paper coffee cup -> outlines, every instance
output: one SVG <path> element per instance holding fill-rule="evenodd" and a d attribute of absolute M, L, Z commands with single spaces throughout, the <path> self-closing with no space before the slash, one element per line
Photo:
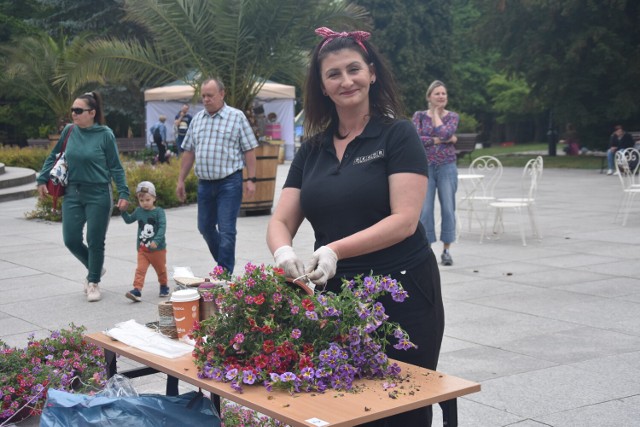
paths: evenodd
<path fill-rule="evenodd" d="M 178 338 L 181 338 L 191 332 L 194 326 L 194 322 L 199 321 L 199 303 L 200 295 L 197 289 L 187 289 L 175 291 L 171 294 L 171 299 Z"/>

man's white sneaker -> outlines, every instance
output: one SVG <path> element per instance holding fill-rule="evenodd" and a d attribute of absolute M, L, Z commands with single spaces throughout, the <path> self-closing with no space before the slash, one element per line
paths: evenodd
<path fill-rule="evenodd" d="M 89 283 L 87 278 L 86 280 L 85 278 L 84 285 L 84 293 L 87 294 L 88 290 Z M 106 273 L 106 269 L 104 268 L 102 268 L 101 275 L 102 278 Z"/>
<path fill-rule="evenodd" d="M 99 287 L 100 286 L 96 283 L 89 282 L 87 292 L 87 301 L 90 302 L 95 302 L 100 300 L 101 299 L 101 295 Z"/>
<path fill-rule="evenodd" d="M 613 174 L 613 170 L 612 169 L 608 169 L 607 174 L 607 175 L 611 175 Z"/>

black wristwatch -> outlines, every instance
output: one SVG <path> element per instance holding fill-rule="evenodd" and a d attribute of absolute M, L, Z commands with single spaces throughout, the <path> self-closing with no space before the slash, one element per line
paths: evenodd
<path fill-rule="evenodd" d="M 248 178 L 247 178 L 243 181 L 250 181 L 254 183 L 255 183 L 257 182 L 257 178 L 255 177 L 250 177 Z"/>

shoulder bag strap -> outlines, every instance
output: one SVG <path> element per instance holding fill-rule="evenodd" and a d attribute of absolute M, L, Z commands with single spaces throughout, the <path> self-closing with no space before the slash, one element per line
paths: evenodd
<path fill-rule="evenodd" d="M 62 149 L 60 153 L 60 154 L 64 153 L 69 137 L 73 130 L 75 126 L 75 125 L 72 124 L 69 129 L 65 137 L 65 140 L 64 140 Z"/>

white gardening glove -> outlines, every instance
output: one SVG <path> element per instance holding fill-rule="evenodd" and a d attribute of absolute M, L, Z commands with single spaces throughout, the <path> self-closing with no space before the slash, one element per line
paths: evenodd
<path fill-rule="evenodd" d="M 326 246 L 322 246 L 315 251 L 311 259 L 305 272 L 307 273 L 307 279 L 317 285 L 323 285 L 336 274 L 338 255 L 333 250 Z"/>
<path fill-rule="evenodd" d="M 293 278 L 293 279 L 298 278 L 304 275 L 304 266 L 301 260 L 297 256 L 291 246 L 286 246 L 286 245 L 278 248 L 274 253 L 274 259 L 277 267 L 283 269 L 286 277 Z"/>

